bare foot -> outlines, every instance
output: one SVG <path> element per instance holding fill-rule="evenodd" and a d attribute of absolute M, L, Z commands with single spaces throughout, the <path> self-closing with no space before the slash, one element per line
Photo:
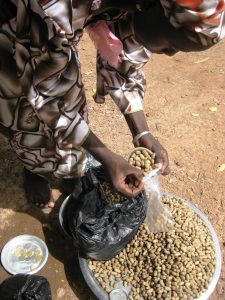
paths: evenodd
<path fill-rule="evenodd" d="M 27 199 L 28 199 L 29 203 L 42 210 L 49 210 L 49 211 L 55 206 L 55 202 L 52 196 L 51 190 L 48 181 L 42 177 L 36 174 L 35 174 L 24 168 L 24 187 Z"/>

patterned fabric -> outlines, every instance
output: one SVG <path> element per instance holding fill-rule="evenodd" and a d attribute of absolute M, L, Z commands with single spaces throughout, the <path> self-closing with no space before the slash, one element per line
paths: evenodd
<path fill-rule="evenodd" d="M 76 46 L 80 39 L 86 22 L 93 18 L 90 14 L 92 1 L 49 0 L 30 0 L 18 1 L 12 0 L 17 5 L 16 14 L 5 21 L 0 20 L 0 127 L 1 131 L 10 132 L 9 143 L 27 169 L 40 174 L 47 174 L 52 173 L 58 177 L 66 177 L 79 176 L 84 172 L 86 161 L 86 153 L 81 147 L 89 133 L 86 100 L 80 70 L 80 65 Z M 113 16 L 109 14 L 104 16 L 113 30 L 117 30 L 117 36 L 123 40 L 124 50 L 122 54 L 122 64 L 115 70 L 99 57 L 97 64 L 97 75 L 98 81 L 96 98 L 102 97 L 108 92 L 123 113 L 128 113 L 142 109 L 141 102 L 144 96 L 145 82 L 142 70 L 143 65 L 148 61 L 150 53 L 135 42 L 127 22 L 121 19 L 123 15 Z M 10 0 L 0 2 L 0 10 L 9 5 Z"/>
<path fill-rule="evenodd" d="M 18 1 L 16 18 L 10 20 L 10 22 L 2 25 L 0 35 L 1 81 L 0 85 L 1 95 L 0 107 L 1 115 L 0 120 L 1 124 L 11 129 L 14 136 L 9 141 L 13 149 L 29 170 L 42 174 L 51 172 L 58 176 L 67 176 L 72 172 L 79 176 L 84 170 L 85 153 L 81 148 L 82 142 L 88 134 L 86 99 L 84 94 L 77 53 L 73 45 L 74 32 L 68 14 L 71 9 L 66 1 L 58 1 L 57 6 L 62 8 L 60 21 L 57 17 L 59 13 L 54 5 L 49 5 L 44 11 L 37 1 Z"/>
<path fill-rule="evenodd" d="M 102 164 L 93 158 L 95 157 L 93 157 L 89 152 L 87 156 L 88 158 L 87 163 L 85 168 L 85 172 L 88 172 L 88 170 L 99 166 Z"/>
<path fill-rule="evenodd" d="M 121 15 L 113 16 L 109 14 L 105 14 L 100 18 L 104 18 L 107 22 L 111 31 L 120 38 L 123 44 L 123 49 L 120 55 L 121 62 L 116 69 L 110 66 L 98 53 L 97 58 L 97 91 L 95 97 L 95 102 L 103 103 L 105 95 L 109 94 L 123 114 L 127 114 L 142 110 L 142 100 L 145 94 L 146 82 L 143 70 L 144 65 L 148 62 L 151 54 L 148 50 L 141 45 L 135 40 L 131 26 L 131 23 L 128 15 L 121 17 Z"/>
<path fill-rule="evenodd" d="M 216 43 L 225 36 L 225 17 L 224 19 L 225 1 L 223 0 L 160 0 L 165 12 L 166 17 L 169 18 L 170 23 L 176 28 L 183 27 L 187 29 L 185 32 L 189 38 L 198 43 L 200 43 L 204 46 L 212 45 Z"/>

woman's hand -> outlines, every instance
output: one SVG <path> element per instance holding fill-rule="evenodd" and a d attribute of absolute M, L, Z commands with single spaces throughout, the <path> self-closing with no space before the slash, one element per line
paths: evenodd
<path fill-rule="evenodd" d="M 110 158 L 109 156 L 107 160 L 108 161 L 103 162 L 103 164 L 108 174 L 115 189 L 120 193 L 126 196 L 131 197 L 135 197 L 143 189 L 144 185 L 143 180 L 142 182 L 143 176 L 141 170 L 138 169 L 132 166 L 124 159 L 122 157 L 111 152 Z"/>
<path fill-rule="evenodd" d="M 144 184 L 142 181 L 143 176 L 140 170 L 128 164 L 128 162 L 120 156 L 116 154 L 109 150 L 93 132 L 90 132 L 83 144 L 83 148 L 85 149 L 95 157 L 95 159 L 102 163 L 115 189 L 122 194 L 129 197 L 133 197 L 137 195 L 143 188 Z"/>
<path fill-rule="evenodd" d="M 168 156 L 167 152 L 155 138 L 149 133 L 145 135 L 138 139 L 138 141 L 134 144 L 135 148 L 139 146 L 147 148 L 156 154 L 156 163 L 162 164 L 161 165 L 161 172 L 164 176 L 165 175 L 169 174 L 170 170 L 169 169 L 169 163 Z M 127 114 L 125 116 L 126 120 L 132 134 L 133 138 L 139 134 L 143 132 L 149 131 L 148 125 L 143 111 L 138 111 L 133 113 Z"/>
<path fill-rule="evenodd" d="M 140 138 L 134 145 L 136 146 L 134 147 L 143 147 L 147 148 L 156 154 L 156 163 L 160 164 L 161 166 L 161 174 L 166 175 L 170 173 L 169 165 L 169 161 L 167 152 L 157 140 L 149 133 Z"/>

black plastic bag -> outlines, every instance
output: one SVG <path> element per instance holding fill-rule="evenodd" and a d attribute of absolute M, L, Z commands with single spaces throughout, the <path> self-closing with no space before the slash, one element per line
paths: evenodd
<path fill-rule="evenodd" d="M 0 288 L 0 299 L 3 300 L 52 300 L 50 286 L 46 278 L 45 278 L 41 276 L 34 275 L 18 274 L 14 276 L 7 279 L 1 283 Z"/>
<path fill-rule="evenodd" d="M 115 204 L 114 206 L 109 206 L 101 190 L 97 177 L 102 179 L 100 181 L 107 179 L 101 166 L 93 170 L 89 170 L 84 177 L 76 181 L 75 189 L 68 202 L 65 209 L 64 216 L 66 216 L 66 227 L 73 239 L 75 244 L 81 255 L 99 260 L 108 260 L 117 255 L 131 240 L 144 220 L 146 215 L 147 207 L 147 203 L 146 196 L 144 191 L 134 198 L 125 199 L 123 202 Z"/>

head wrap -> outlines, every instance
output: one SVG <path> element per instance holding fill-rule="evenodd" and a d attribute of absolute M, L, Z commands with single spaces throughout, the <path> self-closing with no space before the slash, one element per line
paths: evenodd
<path fill-rule="evenodd" d="M 200 43 L 205 46 L 212 45 L 216 43 L 225 36 L 225 19 L 224 21 L 225 0 L 160 0 L 162 6 L 164 10 L 165 15 L 169 20 L 172 26 L 176 28 L 186 28 L 185 32 L 188 37 L 195 42 Z"/>

